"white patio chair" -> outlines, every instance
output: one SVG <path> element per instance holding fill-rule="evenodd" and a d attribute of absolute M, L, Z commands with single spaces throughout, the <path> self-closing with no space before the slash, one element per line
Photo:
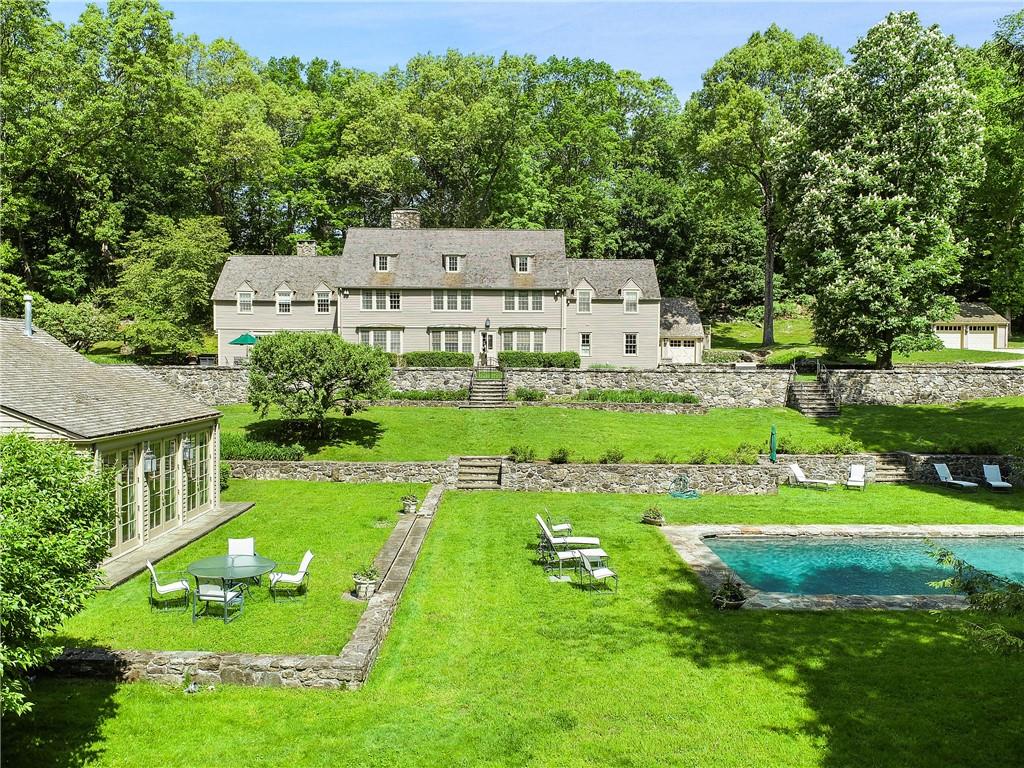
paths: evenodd
<path fill-rule="evenodd" d="M 984 464 L 983 469 L 986 484 L 993 490 L 1008 492 L 1012 491 L 1012 486 L 1009 482 L 1003 481 L 999 465 L 992 465 Z"/>
<path fill-rule="evenodd" d="M 542 537 L 537 549 L 538 555 L 550 563 L 546 567 L 552 567 L 558 560 L 556 552 L 591 546 L 600 546 L 600 540 L 595 537 L 569 536 L 555 537 L 542 516 L 538 514 L 535 518 L 540 526 Z"/>
<path fill-rule="evenodd" d="M 246 538 L 228 538 L 228 556 L 255 556 L 254 537 Z M 246 589 L 251 585 L 261 585 L 262 580 L 259 575 L 254 577 L 245 579 L 237 583 L 244 584 Z"/>
<path fill-rule="evenodd" d="M 272 597 L 276 602 L 276 593 L 280 591 L 284 594 L 291 594 L 295 595 L 308 592 L 309 565 L 314 556 L 312 552 L 307 550 L 296 573 L 292 574 L 281 572 L 270 572 L 269 577 L 269 589 Z"/>
<path fill-rule="evenodd" d="M 592 590 L 598 582 L 607 587 L 609 580 L 614 580 L 615 584 L 614 592 L 618 591 L 618 576 L 607 564 L 607 554 L 602 550 L 581 550 L 579 560 L 580 566 L 581 584 L 585 578 L 588 588 Z"/>
<path fill-rule="evenodd" d="M 834 480 L 822 478 L 808 478 L 798 464 L 790 463 L 789 467 L 797 484 L 812 487 L 823 487 L 827 490 L 830 487 L 837 484 Z"/>
<path fill-rule="evenodd" d="M 223 623 L 228 623 L 239 615 L 244 605 L 244 593 L 242 587 L 230 586 L 225 588 L 220 581 L 206 580 L 200 578 L 194 593 L 192 619 L 194 624 L 200 614 L 198 607 L 199 602 L 204 603 L 204 614 L 211 603 L 223 605 Z M 232 615 L 229 610 L 234 606 L 239 610 Z"/>
<path fill-rule="evenodd" d="M 151 609 L 155 608 L 158 604 L 169 602 L 168 596 L 184 592 L 183 610 L 187 609 L 189 602 L 190 585 L 184 577 L 161 585 L 156 569 L 151 562 L 147 560 L 146 566 L 151 575 L 149 597 Z M 164 599 L 157 601 L 157 596 Z"/>
<path fill-rule="evenodd" d="M 866 483 L 865 475 L 866 473 L 864 464 L 854 464 L 850 466 L 849 476 L 844 485 L 848 488 L 859 488 L 865 491 Z"/>
<path fill-rule="evenodd" d="M 934 467 L 941 483 L 954 488 L 967 491 L 972 490 L 977 490 L 978 484 L 970 481 L 954 479 L 945 463 L 934 463 Z"/>

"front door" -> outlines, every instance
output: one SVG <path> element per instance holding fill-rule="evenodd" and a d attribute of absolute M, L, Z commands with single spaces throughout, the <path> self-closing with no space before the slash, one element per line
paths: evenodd
<path fill-rule="evenodd" d="M 497 356 L 495 350 L 495 336 L 494 332 L 488 331 L 483 331 L 481 335 L 480 356 L 480 361 L 481 365 L 492 366 L 497 365 Z"/>

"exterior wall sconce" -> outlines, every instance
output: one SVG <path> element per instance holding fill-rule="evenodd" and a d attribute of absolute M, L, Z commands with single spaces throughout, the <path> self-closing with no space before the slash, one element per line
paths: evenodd
<path fill-rule="evenodd" d="M 186 463 L 192 463 L 194 451 L 193 448 L 193 444 L 190 438 L 186 437 L 182 444 L 182 451 L 183 461 Z"/>
<path fill-rule="evenodd" d="M 350 295 L 350 290 L 346 288 L 341 291 L 343 297 L 348 298 Z"/>
<path fill-rule="evenodd" d="M 145 474 L 150 475 L 156 474 L 158 461 L 156 456 L 152 450 L 147 447 L 143 455 L 143 470 Z"/>
<path fill-rule="evenodd" d="M 491 326 L 491 319 L 486 317 L 484 325 L 485 329 L 489 329 Z"/>

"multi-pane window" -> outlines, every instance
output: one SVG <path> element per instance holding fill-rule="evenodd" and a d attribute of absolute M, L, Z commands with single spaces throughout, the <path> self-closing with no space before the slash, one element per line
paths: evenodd
<path fill-rule="evenodd" d="M 237 293 L 237 309 L 238 313 L 252 313 L 253 309 L 253 293 L 250 291 L 241 291 Z"/>
<path fill-rule="evenodd" d="M 112 470 L 114 478 L 114 489 L 108 527 L 108 542 L 113 554 L 136 542 L 138 533 L 135 505 L 135 452 L 131 450 L 122 450 L 104 456 L 104 464 Z"/>
<path fill-rule="evenodd" d="M 525 273 L 529 272 L 529 257 L 524 255 L 514 257 L 516 271 L 520 273 Z"/>
<path fill-rule="evenodd" d="M 440 351 L 472 353 L 472 331 L 467 329 L 436 329 L 431 331 L 430 338 L 432 351 Z"/>
<path fill-rule="evenodd" d="M 514 331 L 504 331 L 502 334 L 502 350 L 505 351 L 544 352 L 544 331 L 523 329 Z"/>
<path fill-rule="evenodd" d="M 280 290 L 275 292 L 276 298 L 277 314 L 290 314 L 292 306 L 292 291 Z"/>
<path fill-rule="evenodd" d="M 177 484 L 176 461 L 176 441 L 172 439 L 150 442 L 147 447 L 155 454 L 157 471 L 148 475 L 148 489 L 149 503 L 148 528 L 150 533 L 176 521 L 176 488 Z"/>
<path fill-rule="evenodd" d="M 460 272 L 460 257 L 457 255 L 446 255 L 444 258 L 445 270 L 448 272 Z"/>
<path fill-rule="evenodd" d="M 192 444 L 192 460 L 185 464 L 186 478 L 186 494 L 185 501 L 186 515 L 190 516 L 209 502 L 210 470 L 209 445 L 210 432 L 205 431 L 188 434 Z"/>
<path fill-rule="evenodd" d="M 325 314 L 330 313 L 331 295 L 330 291 L 316 291 L 316 312 L 320 314 Z"/>
<path fill-rule="evenodd" d="M 472 309 L 472 292 L 467 290 L 434 290 L 432 297 L 432 305 L 434 310 L 439 311 L 445 310 L 452 311 L 468 311 Z"/>
<path fill-rule="evenodd" d="M 580 345 L 579 352 L 582 358 L 591 356 L 591 332 L 580 332 Z"/>
<path fill-rule="evenodd" d="M 962 328 L 958 325 L 936 325 L 934 329 L 938 332 L 960 332 Z"/>
<path fill-rule="evenodd" d="M 459 331 L 455 330 L 446 330 L 444 333 L 444 351 L 449 352 L 459 352 Z"/>
<path fill-rule="evenodd" d="M 506 291 L 504 294 L 504 311 L 542 311 L 543 307 L 543 295 L 541 291 Z"/>
<path fill-rule="evenodd" d="M 629 356 L 635 356 L 638 352 L 638 333 L 624 333 L 624 355 Z"/>
<path fill-rule="evenodd" d="M 361 344 L 372 346 L 387 352 L 391 352 L 397 354 L 401 354 L 402 338 L 402 332 L 398 329 L 364 329 L 359 329 L 359 340 Z"/>
<path fill-rule="evenodd" d="M 623 292 L 624 313 L 638 313 L 639 291 L 635 290 L 627 290 Z"/>
<path fill-rule="evenodd" d="M 361 308 L 364 310 L 388 310 L 392 311 L 401 309 L 401 291 L 379 290 L 363 290 L 361 298 Z"/>
<path fill-rule="evenodd" d="M 385 272 L 389 271 L 389 256 L 385 254 L 377 254 L 375 257 L 375 268 L 377 272 Z"/>
<path fill-rule="evenodd" d="M 591 313 L 592 311 L 591 307 L 592 291 L 588 289 L 582 289 L 577 291 L 577 313 Z"/>

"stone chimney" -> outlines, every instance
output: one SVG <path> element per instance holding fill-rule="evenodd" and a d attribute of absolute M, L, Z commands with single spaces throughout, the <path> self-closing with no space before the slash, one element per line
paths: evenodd
<path fill-rule="evenodd" d="M 419 210 L 405 209 L 403 210 L 393 210 L 391 213 L 391 229 L 416 229 L 420 228 L 420 214 Z"/>
<path fill-rule="evenodd" d="M 315 240 L 299 240 L 296 244 L 296 255 L 301 256 L 317 256 L 317 244 Z"/>

